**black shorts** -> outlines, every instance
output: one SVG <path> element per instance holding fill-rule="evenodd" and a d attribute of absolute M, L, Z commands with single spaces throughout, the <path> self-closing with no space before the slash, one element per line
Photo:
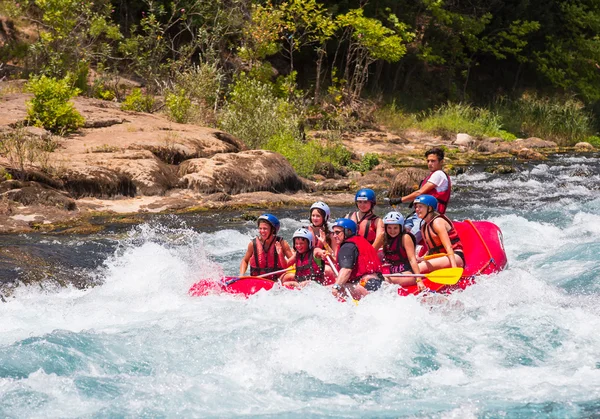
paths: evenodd
<path fill-rule="evenodd" d="M 364 286 L 366 290 L 371 292 L 373 291 L 377 291 L 381 286 L 383 282 L 384 281 L 378 278 L 373 278 L 368 280 Z"/>
<path fill-rule="evenodd" d="M 384 281 L 384 278 L 382 273 L 376 273 L 376 277 L 367 280 L 364 286 L 366 290 L 371 292 L 373 291 L 377 291 L 381 286 Z"/>

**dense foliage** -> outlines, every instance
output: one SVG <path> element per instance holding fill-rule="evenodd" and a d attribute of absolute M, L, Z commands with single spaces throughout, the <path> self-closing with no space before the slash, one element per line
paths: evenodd
<path fill-rule="evenodd" d="M 74 107 L 71 99 L 79 94 L 79 89 L 71 87 L 68 78 L 58 80 L 53 78 L 43 75 L 38 77 L 32 77 L 28 83 L 26 88 L 35 96 L 27 103 L 28 115 L 28 121 L 34 125 L 42 127 L 52 132 L 61 134 L 75 130 L 84 125 L 84 119 Z"/>
<path fill-rule="evenodd" d="M 372 112 L 365 99 L 395 104 L 395 116 L 387 118 L 398 125 L 416 124 L 425 129 L 455 131 L 460 130 L 508 138 L 525 134 L 550 137 L 566 144 L 592 136 L 598 129 L 593 115 L 600 110 L 600 2 L 594 0 L 474 0 L 467 2 L 452 0 L 270 0 L 235 0 L 209 2 L 204 0 L 142 0 L 122 1 L 28 0 L 18 3 L 2 0 L 0 11 L 21 25 L 34 26 L 39 36 L 24 49 L 23 40 L 6 33 L 6 41 L 0 48 L 0 58 L 32 74 L 59 78 L 71 75 L 72 84 L 89 96 L 125 101 L 124 108 L 151 111 L 162 108 L 174 121 L 216 124 L 238 135 L 252 147 L 281 147 L 290 140 L 289 149 L 303 144 L 305 126 L 346 128 L 360 126 Z M 144 91 L 132 91 L 119 83 L 122 76 L 140 81 Z"/>

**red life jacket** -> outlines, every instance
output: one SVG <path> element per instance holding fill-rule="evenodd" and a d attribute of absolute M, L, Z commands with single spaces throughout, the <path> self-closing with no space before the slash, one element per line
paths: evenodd
<path fill-rule="evenodd" d="M 352 212 L 348 218 L 356 222 L 358 229 L 357 235 L 364 237 L 372 246 L 376 238 L 377 232 L 377 221 L 380 218 L 371 211 L 366 213 L 364 217 L 359 220 L 359 216 L 358 212 Z"/>
<path fill-rule="evenodd" d="M 432 218 L 429 222 L 425 223 L 421 226 L 421 231 L 423 239 L 428 249 L 428 254 L 434 254 L 444 252 L 445 250 L 439 238 L 433 229 L 432 223 L 436 218 L 440 217 L 450 224 L 451 228 L 448 232 L 448 234 L 451 244 L 453 250 L 462 252 L 463 248 L 462 243 L 452 222 L 444 215 L 438 214 Z"/>
<path fill-rule="evenodd" d="M 438 203 L 437 212 L 443 215 L 446 211 L 446 208 L 450 199 L 451 191 L 451 182 L 450 178 L 446 173 L 442 171 L 448 180 L 448 189 L 442 192 L 438 192 L 435 188 L 428 193 L 433 196 L 437 199 Z M 428 176 L 421 182 L 420 187 L 424 185 L 435 172 L 430 172 Z"/>
<path fill-rule="evenodd" d="M 283 238 L 276 236 L 267 249 L 264 249 L 262 243 L 256 238 L 252 239 L 253 249 L 253 258 L 251 258 L 249 262 L 250 266 L 250 276 L 257 276 L 272 272 L 279 270 L 279 258 L 275 246 L 275 242 L 281 242 Z"/>
<path fill-rule="evenodd" d="M 409 235 L 416 245 L 416 238 L 410 233 L 402 233 L 397 236 L 388 244 L 387 240 L 385 241 L 383 249 L 384 258 L 384 262 L 391 264 L 391 274 L 408 270 L 412 271 L 406 250 L 402 243 L 403 238 L 405 234 Z M 399 269 L 392 269 L 396 267 Z"/>
<path fill-rule="evenodd" d="M 358 252 L 358 258 L 353 268 L 348 282 L 355 282 L 360 281 L 361 278 L 366 275 L 376 273 L 381 273 L 382 269 L 380 260 L 377 252 L 367 240 L 361 236 L 355 235 L 345 240 L 344 242 L 350 242 L 356 245 Z M 341 247 L 336 250 L 336 261 L 338 252 Z M 339 264 L 336 268 L 340 269 Z"/>
<path fill-rule="evenodd" d="M 317 261 L 314 255 L 314 248 L 302 254 L 296 253 L 296 269 L 295 278 L 297 282 L 302 282 L 308 280 L 312 280 L 324 283 L 324 266 L 321 260 Z"/>

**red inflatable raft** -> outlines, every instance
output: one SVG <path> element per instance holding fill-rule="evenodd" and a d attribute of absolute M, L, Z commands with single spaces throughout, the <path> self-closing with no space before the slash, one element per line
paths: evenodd
<path fill-rule="evenodd" d="M 463 275 L 457 284 L 451 286 L 440 284 L 424 279 L 423 283 L 432 291 L 446 293 L 465 288 L 474 283 L 477 276 L 495 273 L 504 269 L 507 265 L 507 259 L 503 243 L 503 237 L 500 228 L 489 221 L 476 221 L 466 220 L 453 222 L 463 243 L 466 262 Z M 188 292 L 193 296 L 201 296 L 213 293 L 223 292 L 248 296 L 254 294 L 263 289 L 268 290 L 274 286 L 274 281 L 256 277 L 225 277 L 221 281 L 201 280 L 193 285 Z M 417 285 L 408 287 L 399 287 L 398 294 L 403 295 L 418 294 Z"/>

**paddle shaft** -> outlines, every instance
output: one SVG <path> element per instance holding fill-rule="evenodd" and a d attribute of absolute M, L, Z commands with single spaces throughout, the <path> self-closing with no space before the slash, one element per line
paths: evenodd
<path fill-rule="evenodd" d="M 230 285 L 238 281 L 243 279 L 254 278 L 265 278 L 269 276 L 276 275 L 282 273 L 287 272 L 293 269 L 292 265 L 288 268 L 256 276 L 244 276 L 236 277 L 224 283 L 225 287 L 226 286 Z"/>
<path fill-rule="evenodd" d="M 426 277 L 429 275 L 425 274 L 383 274 L 384 277 Z"/>
<path fill-rule="evenodd" d="M 331 268 L 336 276 L 336 278 L 339 274 L 339 271 L 337 269 L 330 256 L 328 254 L 327 259 L 327 260 Z"/>
<path fill-rule="evenodd" d="M 327 261 L 332 269 L 337 278 L 338 275 L 339 277 L 339 272 L 336 267 L 334 263 L 329 255 L 327 255 Z M 356 305 L 358 305 L 358 300 L 354 299 L 351 294 L 348 288 L 344 287 L 345 294 L 347 295 L 347 299 L 352 301 Z M 327 243 L 325 243 L 326 249 L 327 251 L 331 251 L 331 249 Z"/>
<path fill-rule="evenodd" d="M 447 285 L 451 285 L 456 284 L 461 277 L 463 273 L 463 268 L 455 267 L 457 268 L 445 268 L 433 271 L 426 274 L 385 274 L 384 277 L 424 277 L 433 282 Z"/>

